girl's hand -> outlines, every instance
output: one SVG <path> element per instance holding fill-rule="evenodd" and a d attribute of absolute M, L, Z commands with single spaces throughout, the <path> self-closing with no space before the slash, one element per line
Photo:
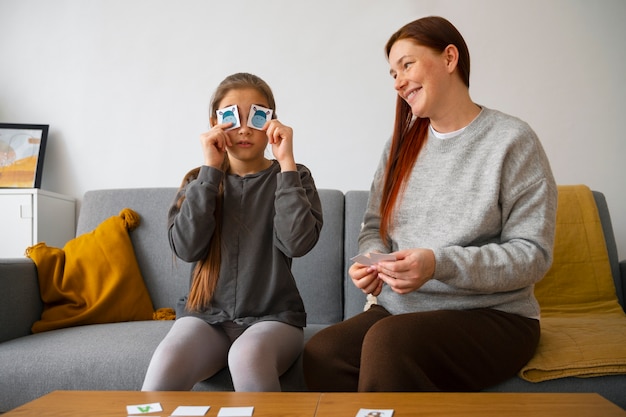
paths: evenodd
<path fill-rule="evenodd" d="M 200 136 L 200 140 L 204 158 L 204 164 L 213 168 L 221 169 L 224 159 L 226 156 L 226 147 L 232 145 L 229 137 L 226 131 L 224 130 L 232 126 L 232 122 L 213 125 L 211 129 Z"/>
<path fill-rule="evenodd" d="M 266 123 L 263 129 L 265 130 L 268 138 L 268 142 L 272 147 L 273 154 L 281 166 L 281 171 L 296 171 L 296 166 L 293 151 L 293 131 L 291 127 L 284 125 L 276 119 L 273 119 Z"/>
<path fill-rule="evenodd" d="M 435 259 L 434 252 L 429 249 L 410 249 L 392 253 L 396 256 L 396 261 L 384 261 L 375 265 L 378 273 L 378 278 L 384 281 L 395 292 L 399 294 L 405 294 L 417 290 L 429 280 L 434 275 L 435 269 Z"/>
<path fill-rule="evenodd" d="M 348 271 L 355 286 L 360 289 L 366 294 L 371 294 L 375 296 L 379 295 L 382 289 L 383 281 L 379 279 L 377 270 L 375 266 L 369 266 L 358 263 L 354 263 Z"/>

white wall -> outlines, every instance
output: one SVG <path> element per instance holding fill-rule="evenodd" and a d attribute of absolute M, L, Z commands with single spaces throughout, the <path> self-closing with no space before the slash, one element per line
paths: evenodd
<path fill-rule="evenodd" d="M 279 118 L 294 128 L 296 158 L 311 168 L 319 188 L 367 189 L 383 144 L 391 132 L 395 97 L 382 49 L 388 37 L 405 22 L 434 13 L 449 18 L 466 37 L 472 57 L 471 93 L 476 102 L 521 117 L 532 125 L 543 141 L 559 184 L 584 183 L 607 194 L 621 257 L 626 257 L 626 190 L 622 162 L 626 161 L 626 141 L 619 129 L 626 106 L 626 25 L 626 3 L 622 0 L 472 0 L 318 0 L 309 2 L 282 0 L 222 2 L 206 0 L 0 0 L 0 122 L 51 124 L 42 188 L 80 198 L 86 190 L 99 188 L 177 186 L 185 171 L 201 163 L 198 135 L 206 127 L 209 96 L 219 81 L 232 72 L 245 71 L 256 73 L 268 81 L 277 96 Z"/>

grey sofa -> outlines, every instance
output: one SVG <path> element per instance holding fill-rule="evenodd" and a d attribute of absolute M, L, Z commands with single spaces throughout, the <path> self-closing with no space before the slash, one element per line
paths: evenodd
<path fill-rule="evenodd" d="M 0 413 L 9 410 L 54 390 L 139 390 L 151 356 L 173 321 L 148 321 L 90 325 L 31 334 L 31 325 L 41 317 L 42 305 L 39 293 L 36 267 L 30 259 L 0 259 Z M 305 333 L 306 340 L 319 329 L 362 311 L 365 301 L 364 295 L 353 286 L 347 275 L 348 259 L 357 253 L 357 238 L 368 194 L 364 191 L 320 190 L 324 213 L 323 231 L 317 246 L 305 257 L 294 260 L 293 269 L 307 309 L 308 323 Z M 166 237 L 166 213 L 176 191 L 173 187 L 90 191 L 84 195 L 77 225 L 77 235 L 90 231 L 107 218 L 128 207 L 140 213 L 141 224 L 131 235 L 140 267 L 155 308 L 174 307 L 177 299 L 187 292 L 190 265 L 173 259 Z M 596 392 L 626 409 L 626 375 L 589 378 L 565 378 L 533 384 L 516 377 L 494 387 L 489 391 L 526 392 Z M 603 194 L 594 192 L 602 220 L 613 273 L 620 303 L 624 307 L 624 291 L 626 279 L 626 262 L 618 263 L 616 246 L 607 206 Z M 306 390 L 299 360 L 280 380 L 284 391 Z M 228 371 L 224 370 L 215 376 L 196 385 L 195 390 L 233 390 Z"/>

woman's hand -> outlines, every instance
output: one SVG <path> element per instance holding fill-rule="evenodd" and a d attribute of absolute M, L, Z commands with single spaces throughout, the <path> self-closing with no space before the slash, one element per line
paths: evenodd
<path fill-rule="evenodd" d="M 434 275 L 435 269 L 435 259 L 434 252 L 429 249 L 410 249 L 392 253 L 396 256 L 396 261 L 384 261 L 375 265 L 378 278 L 386 283 L 395 292 L 399 294 L 405 294 L 417 290 L 429 280 Z"/>
<path fill-rule="evenodd" d="M 291 127 L 284 125 L 276 119 L 273 119 L 266 123 L 264 127 L 268 138 L 268 142 L 272 147 L 272 151 L 274 156 L 281 166 L 281 171 L 296 171 L 296 166 L 293 151 L 293 131 Z"/>
<path fill-rule="evenodd" d="M 378 278 L 378 272 L 375 266 L 369 266 L 361 264 L 357 262 L 352 265 L 348 271 L 355 286 L 360 289 L 366 294 L 371 294 L 375 296 L 379 295 L 382 289 L 383 281 Z"/>
<path fill-rule="evenodd" d="M 224 159 L 226 156 L 226 146 L 232 146 L 230 139 L 225 129 L 226 129 L 232 126 L 232 122 L 213 125 L 211 129 L 200 136 L 200 140 L 204 158 L 204 164 L 221 170 Z"/>

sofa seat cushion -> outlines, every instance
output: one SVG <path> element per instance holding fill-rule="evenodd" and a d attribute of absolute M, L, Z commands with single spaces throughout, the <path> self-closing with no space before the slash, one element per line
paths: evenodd
<path fill-rule="evenodd" d="M 55 390 L 140 390 L 151 358 L 158 345 L 175 322 L 150 320 L 78 326 L 34 334 L 5 342 L 0 345 L 0 409 L 8 410 Z M 285 391 L 306 391 L 300 356 L 287 372 L 281 376 L 281 385 Z M 232 383 L 228 369 L 223 369 L 214 376 L 197 384 L 193 389 L 199 391 L 215 391 L 232 390 Z M 304 330 L 304 342 L 327 325 L 309 325 Z"/>
<path fill-rule="evenodd" d="M 63 249 L 49 247 L 43 242 L 27 249 L 27 254 L 35 263 L 37 267 L 40 291 L 44 306 L 41 318 L 32 327 L 33 333 L 77 325 L 118 322 L 136 320 L 150 320 L 153 316 L 153 306 L 137 262 L 129 233 L 139 225 L 139 215 L 126 207 L 118 215 L 108 218 L 92 231 L 69 241 Z"/>
<path fill-rule="evenodd" d="M 55 390 L 140 390 L 146 371 L 153 352 L 172 326 L 173 321 L 155 321 L 151 320 L 78 326 L 49 331 L 26 336 L 2 343 L 0 349 L 0 403 L 5 410 L 32 400 L 34 395 L 38 397 Z"/>

